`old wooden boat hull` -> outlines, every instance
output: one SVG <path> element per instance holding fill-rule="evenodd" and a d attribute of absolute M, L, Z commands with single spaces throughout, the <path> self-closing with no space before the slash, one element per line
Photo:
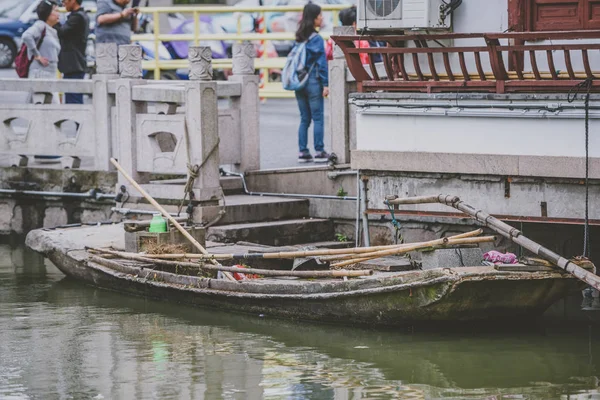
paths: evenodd
<path fill-rule="evenodd" d="M 317 279 L 313 280 L 265 278 L 240 282 L 185 275 L 139 267 L 123 261 L 100 265 L 93 260 L 91 254 L 84 250 L 85 245 L 114 245 L 112 227 L 88 227 L 57 231 L 32 231 L 27 238 L 27 244 L 47 257 L 66 275 L 92 285 L 116 291 L 199 306 L 205 306 L 269 316 L 330 322 L 399 325 L 423 322 L 494 321 L 529 318 L 540 315 L 552 304 L 561 298 L 582 289 L 583 284 L 576 279 L 559 271 L 518 272 L 500 271 L 488 266 L 432 269 L 401 272 L 377 272 L 372 276 L 355 279 Z"/>

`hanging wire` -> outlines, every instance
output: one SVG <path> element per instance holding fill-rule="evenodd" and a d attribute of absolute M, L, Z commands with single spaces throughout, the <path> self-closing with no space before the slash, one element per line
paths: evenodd
<path fill-rule="evenodd" d="M 570 90 L 567 99 L 569 103 L 572 103 L 580 92 L 585 92 L 584 102 L 585 114 L 585 212 L 584 233 L 583 256 L 589 259 L 590 255 L 590 246 L 589 223 L 589 104 L 590 94 L 593 84 L 593 78 L 587 78 Z"/>

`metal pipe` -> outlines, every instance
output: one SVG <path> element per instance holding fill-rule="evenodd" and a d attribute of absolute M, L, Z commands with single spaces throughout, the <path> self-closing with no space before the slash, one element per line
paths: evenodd
<path fill-rule="evenodd" d="M 335 179 L 341 176 L 357 175 L 357 171 L 351 170 L 345 170 L 341 171 L 332 171 L 327 173 L 327 177 L 331 179 Z"/>
<path fill-rule="evenodd" d="M 237 176 L 241 178 L 245 194 L 249 195 L 260 196 L 286 197 L 295 198 L 306 198 L 340 200 L 349 200 L 356 201 L 358 197 L 354 196 L 345 196 L 325 195 L 303 194 L 276 193 L 262 192 L 252 192 L 248 190 L 244 175 L 243 173 L 239 173 L 222 170 L 225 175 Z"/>
<path fill-rule="evenodd" d="M 357 201 L 356 202 L 356 211 L 355 234 L 355 247 L 360 247 L 360 218 L 361 206 L 360 197 L 361 199 L 360 192 L 360 171 L 357 171 L 356 182 Z"/>
<path fill-rule="evenodd" d="M 125 215 L 131 214 L 148 215 L 152 215 L 157 214 L 157 211 L 149 210 L 144 210 L 134 209 L 124 208 L 112 207 L 110 211 L 115 212 Z M 176 217 L 183 217 L 187 218 L 188 217 L 187 213 L 183 213 L 179 214 L 175 213 L 169 213 L 171 216 Z"/>
<path fill-rule="evenodd" d="M 115 196 L 114 194 L 105 194 L 93 189 L 83 193 L 65 192 L 43 191 L 24 190 L 12 189 L 0 189 L 0 194 L 19 195 L 28 196 L 51 197 L 71 198 L 92 199 L 99 200 L 106 199 L 110 199 L 114 200 Z"/>
<path fill-rule="evenodd" d="M 361 185 L 361 194 L 363 207 L 362 211 L 363 229 L 363 242 L 366 247 L 370 247 L 370 239 L 368 219 L 368 212 L 367 214 L 368 206 L 368 196 L 367 194 L 368 190 L 367 185 L 368 179 L 360 179 Z"/>
<path fill-rule="evenodd" d="M 395 101 L 385 100 L 371 100 L 355 99 L 350 102 L 358 107 L 388 107 L 408 109 L 437 108 L 447 109 L 452 108 L 475 109 L 483 109 L 496 108 L 505 109 L 544 110 L 548 111 L 567 110 L 583 110 L 583 102 L 575 103 L 569 103 L 565 100 L 531 100 L 539 102 L 538 104 L 530 102 L 493 102 L 483 103 L 470 99 L 459 99 L 459 103 L 454 99 L 443 100 L 405 99 L 400 98 Z M 589 109 L 600 110 L 600 106 L 591 106 Z M 400 103 L 400 101 L 412 101 L 409 103 Z"/>

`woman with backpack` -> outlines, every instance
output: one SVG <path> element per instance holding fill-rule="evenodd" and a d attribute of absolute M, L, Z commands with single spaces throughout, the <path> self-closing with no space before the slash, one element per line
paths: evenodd
<path fill-rule="evenodd" d="M 27 48 L 27 54 L 29 59 L 34 58 L 29 67 L 28 78 L 42 78 L 57 79 L 58 59 L 61 47 L 57 32 L 53 27 L 59 22 L 59 13 L 56 4 L 49 0 L 42 0 L 37 7 L 36 12 L 39 19 L 29 28 L 22 34 L 22 39 Z"/>
<path fill-rule="evenodd" d="M 308 130 L 312 119 L 314 132 L 314 146 L 316 153 L 314 157 L 314 162 L 327 162 L 331 156 L 324 150 L 324 98 L 329 95 L 328 80 L 328 69 L 326 57 L 324 40 L 318 35 L 317 30 L 322 24 L 323 16 L 319 5 L 309 2 L 304 8 L 302 17 L 296 35 L 296 43 L 306 43 L 306 59 L 305 66 L 309 75 L 305 86 L 295 92 L 301 119 L 298 133 L 299 141 L 299 153 L 298 162 L 311 162 L 313 158 L 307 146 L 308 136 Z"/>

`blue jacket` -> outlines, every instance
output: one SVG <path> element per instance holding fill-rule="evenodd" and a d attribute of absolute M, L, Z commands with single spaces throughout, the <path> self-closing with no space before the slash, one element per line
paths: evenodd
<path fill-rule="evenodd" d="M 316 73 L 321 83 L 324 87 L 328 87 L 328 68 L 325 50 L 325 44 L 323 39 L 320 35 L 316 35 L 306 43 L 306 52 L 307 56 L 306 63 L 307 68 L 310 69 L 313 64 L 315 65 L 313 69 L 316 70 Z"/>

